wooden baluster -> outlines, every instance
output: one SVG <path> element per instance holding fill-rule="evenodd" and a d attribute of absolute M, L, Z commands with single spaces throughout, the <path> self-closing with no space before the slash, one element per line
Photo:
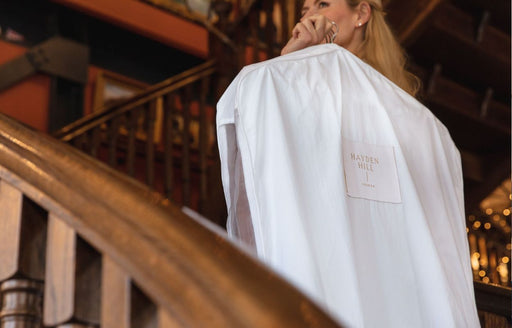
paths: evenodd
<path fill-rule="evenodd" d="M 183 327 L 182 325 L 175 321 L 172 316 L 162 309 L 157 310 L 155 305 L 137 288 L 132 286 L 128 276 L 120 266 L 107 256 L 103 256 L 102 279 L 102 293 L 101 328 L 108 328 L 152 327 L 165 328 Z"/>
<path fill-rule="evenodd" d="M 486 10 L 486 11 L 483 12 L 482 16 L 478 25 L 475 37 L 475 41 L 480 44 L 484 38 L 485 31 L 488 25 L 491 16 L 490 12 Z"/>
<path fill-rule="evenodd" d="M 498 261 L 498 257 L 497 252 L 495 247 L 491 247 L 489 251 L 489 263 L 490 267 L 489 270 L 489 274 L 490 282 L 495 284 L 499 284 L 500 282 L 499 275 L 497 269 Z"/>
<path fill-rule="evenodd" d="M 158 328 L 158 313 L 157 308 L 153 302 L 138 288 L 132 285 L 131 292 L 131 308 L 137 310 L 131 311 L 130 322 L 131 320 L 131 327 L 136 328 L 140 327 L 149 328 Z"/>
<path fill-rule="evenodd" d="M 40 327 L 41 317 L 41 302 L 45 265 L 46 224 L 47 212 L 28 198 L 24 198 L 21 192 L 4 180 L 0 180 L 0 283 L 0 291 L 2 295 L 0 314 L 0 327 Z"/>
<path fill-rule="evenodd" d="M 90 138 L 91 142 L 90 147 L 90 154 L 91 156 L 96 158 L 98 153 L 98 150 L 101 144 L 101 135 L 102 131 L 101 130 L 101 126 L 96 126 L 90 131 L 91 135 Z"/>
<path fill-rule="evenodd" d="M 288 5 L 287 1 L 283 0 L 279 0 L 279 5 L 281 9 L 281 14 L 280 18 L 281 30 L 280 40 L 279 44 L 281 48 L 286 44 L 289 38 L 288 35 L 289 23 L 288 25 L 289 20 L 289 16 Z"/>
<path fill-rule="evenodd" d="M 483 118 L 487 118 L 489 109 L 489 105 L 491 104 L 494 93 L 494 91 L 492 88 L 488 87 L 486 90 L 486 93 L 480 107 L 480 117 Z"/>
<path fill-rule="evenodd" d="M 146 121 L 147 125 L 146 142 L 146 183 L 150 188 L 154 188 L 154 150 L 155 124 L 157 104 L 157 99 L 154 99 L 149 102 L 147 110 Z"/>
<path fill-rule="evenodd" d="M 183 145 L 182 158 L 182 181 L 183 201 L 183 205 L 188 206 L 190 205 L 191 186 L 190 185 L 190 130 L 191 114 L 190 110 L 191 98 L 191 86 L 187 85 L 184 90 L 182 97 L 183 113 L 183 122 L 182 141 Z"/>
<path fill-rule="evenodd" d="M 84 133 L 80 135 L 71 140 L 74 147 L 79 149 L 83 151 L 86 151 L 88 143 L 87 140 L 87 135 Z"/>
<path fill-rule="evenodd" d="M 175 328 L 182 327 L 185 325 L 175 320 L 172 315 L 171 315 L 163 309 L 159 308 L 158 313 L 158 328 Z"/>
<path fill-rule="evenodd" d="M 209 77 L 206 77 L 201 80 L 200 101 L 199 113 L 200 117 L 199 126 L 199 156 L 200 178 L 199 210 L 202 214 L 207 200 L 208 195 L 207 176 L 207 160 L 208 150 L 209 128 L 210 128 L 207 116 L 206 109 L 206 98 L 208 93 L 209 87 Z"/>
<path fill-rule="evenodd" d="M 428 97 L 434 94 L 436 90 L 437 81 L 441 74 L 442 68 L 441 64 L 438 63 L 434 65 L 434 68 L 427 85 L 427 89 L 426 93 Z"/>
<path fill-rule="evenodd" d="M 103 256 L 102 276 L 101 325 L 102 328 L 130 328 L 130 313 L 131 291 L 130 279 L 124 271 L 114 262 L 107 256 Z M 133 309 L 136 311 L 139 309 Z"/>
<path fill-rule="evenodd" d="M 252 41 L 252 63 L 260 62 L 259 54 L 260 50 L 259 46 L 260 42 L 259 34 L 260 28 L 260 10 L 251 10 L 249 17 L 249 25 L 250 33 Z M 245 48 L 243 52 L 245 56 Z M 244 61 L 245 62 L 245 57 Z"/>
<path fill-rule="evenodd" d="M 0 240 L 2 241 L 0 244 L 0 281 L 7 279 L 14 275 L 18 269 L 19 255 L 21 222 L 22 204 L 23 196 L 21 192 L 3 180 L 0 180 L 0 210 L 2 213 L 2 220 L 0 220 Z"/>
<path fill-rule="evenodd" d="M 141 108 L 134 108 L 130 113 L 128 119 L 128 133 L 127 166 L 127 174 L 133 177 L 135 174 L 135 166 L 136 144 L 136 137 L 137 131 L 139 127 L 139 119 L 141 112 Z"/>
<path fill-rule="evenodd" d="M 264 39 L 267 46 L 267 59 L 274 58 L 275 41 L 275 37 L 276 33 L 274 24 L 273 19 L 273 1 L 267 0 L 263 0 L 263 9 L 265 13 L 266 17 L 265 32 L 265 37 Z"/>
<path fill-rule="evenodd" d="M 118 146 L 117 158 L 118 170 L 126 172 L 128 171 L 127 163 L 128 151 L 128 137 L 129 139 L 128 131 L 130 122 L 129 121 L 129 112 L 124 112 L 118 117 L 119 121 L 119 135 L 122 136 L 119 140 L 123 142 Z"/>
<path fill-rule="evenodd" d="M 47 262 L 46 279 L 44 299 L 44 323 L 49 326 L 68 327 L 85 327 L 99 324 L 101 271 L 101 256 L 83 240 L 77 236 L 73 229 L 57 216 L 51 213 L 49 218 L 48 231 Z"/>
<path fill-rule="evenodd" d="M 171 199 L 173 190 L 174 179 L 173 164 L 173 139 L 175 131 L 174 130 L 174 118 L 176 110 L 176 94 L 169 94 L 165 96 L 164 103 L 164 116 L 165 124 L 164 131 L 165 135 L 164 140 L 164 191 L 167 198 Z"/>
<path fill-rule="evenodd" d="M 289 26 L 291 27 L 289 32 L 291 33 L 292 30 L 295 25 L 295 24 L 299 22 L 302 16 L 302 6 L 303 2 L 301 1 L 296 0 L 294 3 L 294 18 L 292 24 Z M 290 36 L 291 38 L 291 35 Z"/>
<path fill-rule="evenodd" d="M 210 56 L 216 58 L 217 62 L 217 83 L 215 91 L 215 96 L 218 100 L 227 87 L 231 82 L 234 76 L 239 70 L 241 66 L 237 66 L 237 54 L 233 52 L 233 49 L 222 42 L 217 39 L 219 38 L 212 37 L 210 40 Z M 226 0 L 214 0 L 211 4 L 212 8 L 217 14 L 219 18 L 216 25 L 223 33 L 228 33 L 228 28 L 230 25 L 230 14 L 233 6 L 231 2 Z M 243 59 L 244 57 L 245 47 L 238 52 Z M 245 33 L 243 38 L 246 38 Z M 241 62 L 244 63 L 245 59 Z"/>
<path fill-rule="evenodd" d="M 120 121 L 117 117 L 111 120 L 108 129 L 108 164 L 113 167 L 115 167 L 117 163 L 116 156 L 117 158 L 117 141 L 119 133 Z"/>
<path fill-rule="evenodd" d="M 241 26 L 233 31 L 233 41 L 236 46 L 237 47 L 235 52 L 232 57 L 232 65 L 236 66 L 237 67 L 241 67 L 245 61 L 244 60 L 245 50 L 247 46 L 246 43 L 245 31 L 246 27 L 244 26 L 247 24 L 243 24 L 243 26 Z"/>

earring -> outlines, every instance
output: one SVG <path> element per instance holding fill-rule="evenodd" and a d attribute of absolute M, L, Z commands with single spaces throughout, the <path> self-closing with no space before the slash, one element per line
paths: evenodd
<path fill-rule="evenodd" d="M 360 21 L 357 26 L 360 27 L 362 26 L 362 23 Z"/>

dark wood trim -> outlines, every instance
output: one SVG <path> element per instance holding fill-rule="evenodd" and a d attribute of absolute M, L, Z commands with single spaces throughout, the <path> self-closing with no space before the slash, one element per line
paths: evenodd
<path fill-rule="evenodd" d="M 512 292 L 511 288 L 491 284 L 487 284 L 475 281 L 474 283 L 475 295 L 477 307 L 480 311 L 484 311 L 489 312 L 500 315 L 506 317 L 510 321 L 512 314 L 511 306 Z"/>

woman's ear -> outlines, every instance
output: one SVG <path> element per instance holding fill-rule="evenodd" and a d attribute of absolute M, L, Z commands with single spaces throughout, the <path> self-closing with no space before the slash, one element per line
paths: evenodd
<path fill-rule="evenodd" d="M 370 4 L 366 1 L 362 1 L 358 4 L 357 9 L 358 19 L 355 26 L 359 27 L 365 24 L 369 21 L 371 14 L 371 9 L 372 11 Z"/>

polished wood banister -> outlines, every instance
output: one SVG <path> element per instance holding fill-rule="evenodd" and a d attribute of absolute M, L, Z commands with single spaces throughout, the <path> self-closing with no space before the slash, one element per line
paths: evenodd
<path fill-rule="evenodd" d="M 102 255 L 106 256 L 128 274 L 159 308 L 164 310 L 163 317 L 189 327 L 335 327 L 336 323 L 297 290 L 226 240 L 222 233 L 192 220 L 161 196 L 77 150 L 40 133 L 30 130 L 6 116 L 0 115 L 0 181 L 4 181 L 33 200 L 48 212 L 53 219 L 61 220 Z"/>

